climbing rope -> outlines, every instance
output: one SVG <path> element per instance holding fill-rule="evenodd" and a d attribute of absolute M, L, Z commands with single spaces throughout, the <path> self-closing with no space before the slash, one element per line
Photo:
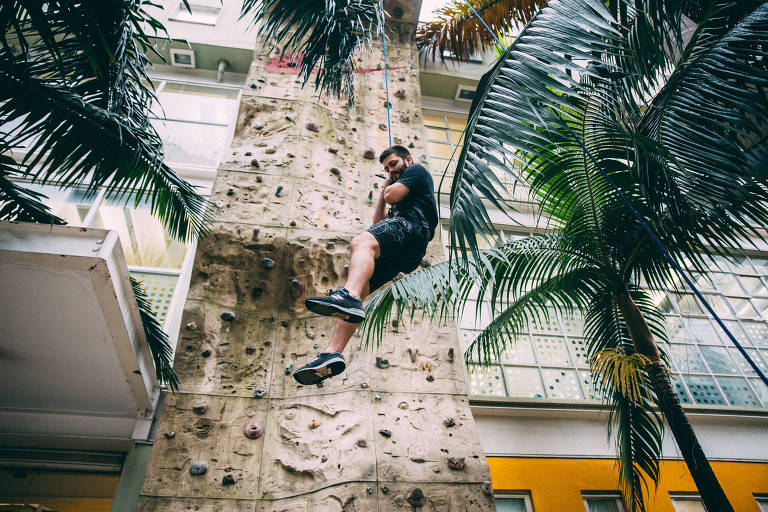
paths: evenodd
<path fill-rule="evenodd" d="M 388 83 L 388 69 L 386 51 L 386 43 L 385 26 L 384 13 L 383 0 L 380 0 L 380 7 L 382 15 L 381 29 L 384 61 L 385 81 L 386 98 L 387 118 L 387 122 L 389 142 L 390 147 L 392 144 L 390 114 L 390 107 Z"/>
<path fill-rule="evenodd" d="M 683 279 L 716 322 L 750 365 L 766 386 L 768 386 L 768 379 L 727 327 L 703 296 L 684 270 L 674 260 L 669 252 L 634 208 L 622 192 L 570 127 L 557 112 L 553 110 L 560 124 L 566 128 L 589 158 L 595 165 L 637 220 L 656 246 L 660 249 L 665 257 Z M 496 41 L 500 48 L 506 49 L 497 37 L 471 5 L 468 0 L 464 0 L 475 15 L 485 27 Z"/>

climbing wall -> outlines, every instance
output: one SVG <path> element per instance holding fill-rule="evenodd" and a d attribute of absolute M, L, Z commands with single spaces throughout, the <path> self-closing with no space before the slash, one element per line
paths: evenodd
<path fill-rule="evenodd" d="M 289 374 L 327 346 L 335 320 L 311 315 L 302 305 L 305 297 L 345 283 L 350 239 L 370 225 L 373 204 L 380 192 L 378 153 L 388 145 L 382 50 L 361 54 L 357 63 L 355 112 L 348 114 L 344 105 L 317 99 L 309 87 L 301 90 L 291 61 L 276 54 L 255 58 L 242 98 L 233 145 L 218 172 L 211 200 L 216 206 L 216 221 L 209 236 L 200 242 L 174 363 L 181 380 L 181 391 L 167 398 L 138 507 L 141 511 L 296 511 L 493 510 L 488 467 L 478 441 L 467 398 L 466 381 L 454 326 L 390 325 L 381 347 L 364 350 L 354 336 L 344 353 L 349 366 L 345 373 L 318 386 L 299 386 Z M 415 24 L 406 22 L 416 5 L 402 6 L 401 20 L 388 19 L 391 35 L 388 52 L 393 137 L 409 145 L 416 161 L 425 161 L 417 55 L 411 43 Z M 439 232 L 426 255 L 433 261 L 441 259 Z"/>

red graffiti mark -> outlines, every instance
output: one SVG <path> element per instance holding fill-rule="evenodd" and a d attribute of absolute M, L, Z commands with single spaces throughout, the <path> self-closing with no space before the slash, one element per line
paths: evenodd
<path fill-rule="evenodd" d="M 273 57 L 266 63 L 265 70 L 267 73 L 288 74 L 297 75 L 299 72 L 300 56 L 295 54 L 293 55 L 284 55 L 281 57 Z M 384 71 L 384 68 L 360 68 L 355 69 L 355 73 L 369 73 L 379 71 Z M 388 67 L 389 70 L 395 70 L 404 69 L 406 66 L 400 66 L 396 67 Z"/>

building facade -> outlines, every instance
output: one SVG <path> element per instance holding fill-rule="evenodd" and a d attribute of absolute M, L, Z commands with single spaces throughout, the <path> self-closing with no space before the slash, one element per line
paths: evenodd
<path fill-rule="evenodd" d="M 41 186 L 55 212 L 74 226 L 117 231 L 129 272 L 144 281 L 155 310 L 176 347 L 175 367 L 182 380 L 181 392 L 166 397 L 145 440 L 106 446 L 96 464 L 54 468 L 49 461 L 24 465 L 5 457 L 0 473 L 1 510 L 172 510 L 362 510 L 411 510 L 411 494 L 418 487 L 434 510 L 484 510 L 493 508 L 485 482 L 490 479 L 498 511 L 622 511 L 613 443 L 607 437 L 608 414 L 591 382 L 583 346 L 581 318 L 550 315 L 550 323 L 532 326 L 492 368 L 464 367 L 458 355 L 490 320 L 490 308 L 481 305 L 479 318 L 470 313 L 448 327 L 392 325 L 381 348 L 365 349 L 350 341 L 347 374 L 318 388 L 299 388 L 288 374 L 322 346 L 333 322 L 303 312 L 303 297 L 343 283 L 348 241 L 367 226 L 377 191 L 378 162 L 362 155 L 370 148 L 377 154 L 387 143 L 383 56 L 379 46 L 358 63 L 356 110 L 351 116 L 337 103 L 320 100 L 298 86 L 290 58 L 259 52 L 245 21 L 238 21 L 239 2 L 196 0 L 189 14 L 178 0 L 166 0 L 159 16 L 173 37 L 189 41 L 159 46 L 168 61 L 151 69 L 160 102 L 153 110 L 171 167 L 209 196 L 217 210 L 213 233 L 200 243 L 178 244 L 140 207 L 129 207 L 102 195 L 86 202 L 76 192 Z M 690 296 L 670 290 L 658 297 L 667 318 L 673 374 L 680 399 L 724 489 L 737 511 L 768 511 L 768 391 Z M 442 231 L 431 244 L 429 256 L 434 262 L 447 256 L 447 199 L 472 93 L 491 58 L 441 65 L 419 62 L 411 40 L 419 6 L 403 5 L 403 19 L 390 19 L 389 92 L 403 90 L 403 99 L 392 98 L 392 138 L 413 144 L 412 153 L 432 171 L 441 205 Z M 765 372 L 768 364 L 768 249 L 742 255 L 734 265 L 725 262 L 699 283 L 716 309 Z M 672 438 L 665 440 L 659 488 L 648 493 L 653 512 L 704 510 Z M 502 237 L 510 239 L 536 232 L 535 205 L 527 203 L 524 189 L 511 192 L 520 212 L 514 223 L 491 212 Z M 260 439 L 247 439 L 242 430 L 253 423 L 264 429 Z M 447 467 L 451 456 L 464 457 L 463 471 Z M 389 368 L 376 367 L 376 355 L 388 360 Z"/>

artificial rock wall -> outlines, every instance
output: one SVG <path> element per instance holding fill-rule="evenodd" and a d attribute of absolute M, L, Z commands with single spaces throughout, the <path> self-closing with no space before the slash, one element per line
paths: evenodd
<path fill-rule="evenodd" d="M 369 226 L 380 188 L 378 153 L 388 145 L 382 48 L 360 56 L 356 78 L 356 111 L 349 116 L 344 105 L 317 99 L 310 87 L 302 90 L 288 59 L 273 55 L 256 57 L 243 94 L 232 148 L 219 170 L 211 199 L 218 209 L 212 233 L 199 245 L 174 363 L 183 387 L 166 401 L 138 507 L 141 511 L 296 511 L 493 510 L 488 467 L 478 441 L 467 398 L 466 381 L 454 326 L 440 327 L 417 323 L 390 327 L 380 348 L 362 350 L 359 337 L 353 337 L 344 354 L 348 363 L 347 372 L 318 386 L 299 386 L 289 374 L 328 344 L 335 319 L 311 315 L 303 306 L 304 297 L 344 284 L 350 239 Z M 416 25 L 391 19 L 388 54 L 393 136 L 410 145 L 415 161 L 425 158 L 417 57 L 411 38 Z M 434 261 L 442 256 L 438 232 L 426 255 Z M 376 366 L 376 355 L 388 362 Z"/>

